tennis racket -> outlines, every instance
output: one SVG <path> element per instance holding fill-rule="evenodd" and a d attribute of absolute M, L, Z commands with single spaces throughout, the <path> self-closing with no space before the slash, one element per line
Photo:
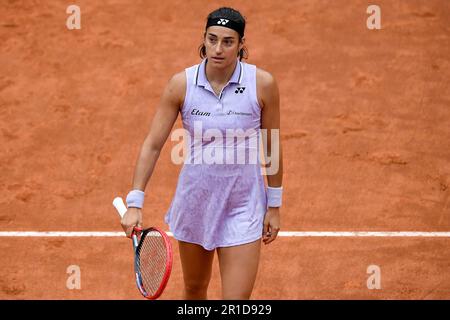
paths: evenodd
<path fill-rule="evenodd" d="M 134 268 L 136 285 L 142 295 L 146 298 L 152 300 L 157 299 L 162 293 L 169 279 L 172 267 L 172 260 L 173 260 L 171 243 L 166 233 L 154 227 L 148 228 L 143 230 L 135 226 L 132 234 L 132 238 L 134 253 Z M 116 197 L 113 202 L 114 207 L 116 208 L 121 218 L 125 215 L 127 209 L 121 197 Z"/>

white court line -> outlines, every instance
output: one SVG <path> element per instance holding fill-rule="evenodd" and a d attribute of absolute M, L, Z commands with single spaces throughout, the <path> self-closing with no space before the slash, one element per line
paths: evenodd
<path fill-rule="evenodd" d="M 324 232 L 290 232 L 286 231 L 284 232 L 279 232 L 278 236 L 283 237 L 450 237 L 450 232 L 370 232 L 362 231 L 340 232 L 332 232 L 328 231 Z M 0 237 L 124 237 L 124 232 L 79 232 L 57 231 L 42 232 L 34 231 L 6 231 L 0 232 Z M 169 237 L 174 235 L 170 232 L 166 232 Z"/>

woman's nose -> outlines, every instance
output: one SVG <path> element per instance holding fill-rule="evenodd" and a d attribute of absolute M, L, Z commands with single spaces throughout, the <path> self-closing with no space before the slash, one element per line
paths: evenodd
<path fill-rule="evenodd" d="M 217 44 L 215 48 L 215 52 L 217 53 L 221 53 L 222 51 L 222 46 L 220 42 L 218 43 Z"/>

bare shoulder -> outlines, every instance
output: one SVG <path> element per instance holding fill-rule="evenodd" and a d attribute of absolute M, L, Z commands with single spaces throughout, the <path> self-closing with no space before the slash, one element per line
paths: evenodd
<path fill-rule="evenodd" d="M 184 71 L 182 71 L 173 75 L 170 79 L 168 83 L 168 87 L 173 90 L 184 92 L 185 91 L 186 81 L 186 75 Z"/>
<path fill-rule="evenodd" d="M 184 71 L 182 71 L 173 75 L 169 80 L 166 86 L 164 94 L 166 98 L 172 101 L 177 103 L 179 107 L 183 104 L 186 90 L 186 75 Z"/>
<path fill-rule="evenodd" d="M 175 74 L 174 74 L 170 80 L 170 82 L 172 82 L 176 84 L 185 84 L 186 82 L 186 76 L 185 71 L 181 71 Z"/>
<path fill-rule="evenodd" d="M 256 74 L 257 82 L 260 85 L 265 87 L 270 86 L 275 84 L 275 79 L 271 73 L 267 71 L 260 68 L 256 68 Z"/>
<path fill-rule="evenodd" d="M 262 108 L 269 101 L 271 101 L 274 97 L 278 96 L 278 88 L 276 80 L 273 75 L 269 72 L 260 68 L 256 68 L 256 80 L 257 88 L 258 100 Z"/>

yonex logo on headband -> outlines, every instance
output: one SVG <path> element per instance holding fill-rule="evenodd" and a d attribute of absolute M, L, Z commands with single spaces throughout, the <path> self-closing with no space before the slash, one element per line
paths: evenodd
<path fill-rule="evenodd" d="M 221 18 L 217 17 L 219 18 L 208 18 L 206 26 L 206 29 L 211 26 L 220 26 L 229 28 L 235 30 L 242 37 L 244 36 L 245 22 L 241 23 L 242 22 L 238 22 L 225 18 Z"/>
<path fill-rule="evenodd" d="M 219 24 L 225 25 L 230 21 L 226 19 L 225 19 L 221 19 L 216 23 Z"/>

